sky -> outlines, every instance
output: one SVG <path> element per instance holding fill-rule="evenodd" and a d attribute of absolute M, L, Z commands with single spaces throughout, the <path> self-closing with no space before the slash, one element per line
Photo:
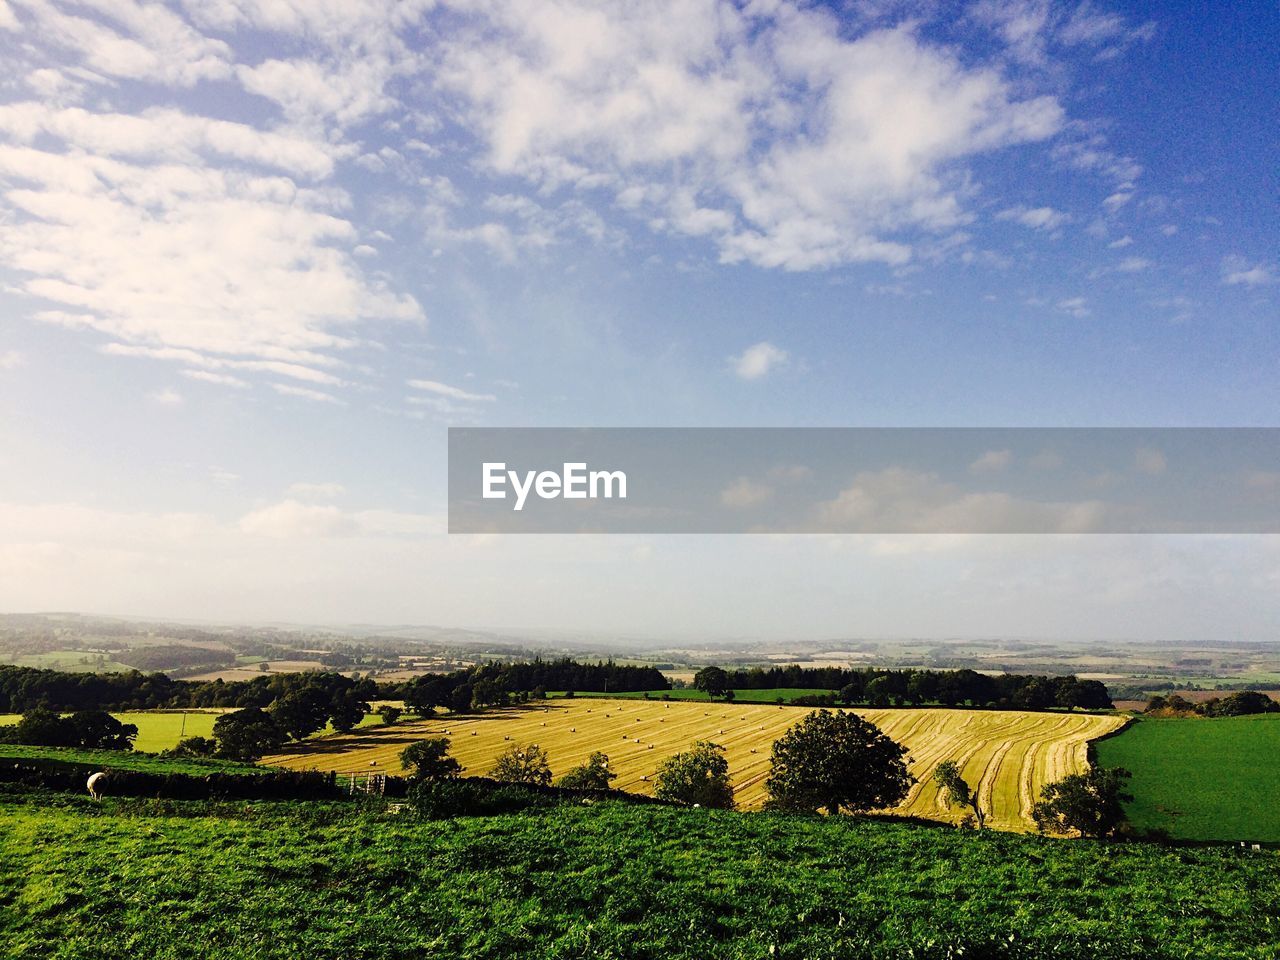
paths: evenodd
<path fill-rule="evenodd" d="M 0 0 L 0 573 L 0 608 L 258 622 L 430 624 L 628 637 L 803 639 L 868 636 L 996 636 L 1274 640 L 1280 616 L 1280 542 L 1269 536 L 447 536 L 448 426 L 1278 426 L 1280 10 L 1275 3 L 897 2 L 800 3 L 357 0 Z"/>

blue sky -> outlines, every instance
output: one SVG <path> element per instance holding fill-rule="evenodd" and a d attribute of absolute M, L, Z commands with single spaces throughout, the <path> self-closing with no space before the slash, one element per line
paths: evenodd
<path fill-rule="evenodd" d="M 443 535 L 447 425 L 1052 426 L 1276 425 L 1280 241 L 1276 227 L 1279 13 L 1275 4 L 927 3 L 577 3 L 179 2 L 0 0 L 0 524 L 0 606 L 237 619 L 404 621 L 652 635 L 1016 634 L 1199 637 L 1223 630 L 1263 639 L 1275 621 L 1280 552 L 1269 538 L 643 538 L 488 540 Z"/>

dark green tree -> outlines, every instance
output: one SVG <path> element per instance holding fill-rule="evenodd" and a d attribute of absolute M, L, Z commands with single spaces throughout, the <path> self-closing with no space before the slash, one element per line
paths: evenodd
<path fill-rule="evenodd" d="M 733 809 L 735 803 L 728 773 L 728 765 L 721 745 L 706 741 L 697 741 L 691 750 L 675 754 L 659 764 L 654 795 L 659 799 L 711 808 Z"/>
<path fill-rule="evenodd" d="M 449 755 L 450 741 L 447 737 L 431 738 L 413 743 L 400 753 L 401 769 L 410 770 L 414 779 L 421 781 L 437 781 L 456 777 L 462 770 L 460 763 Z"/>
<path fill-rule="evenodd" d="M 771 770 L 766 782 L 771 808 L 811 812 L 823 809 L 832 814 L 842 811 L 853 812 L 890 807 L 902 801 L 914 780 L 905 766 L 906 749 L 882 733 L 877 727 L 851 712 L 834 713 L 825 710 L 812 712 L 773 744 Z"/>
<path fill-rule="evenodd" d="M 612 781 L 617 778 L 617 774 L 610 771 L 608 758 L 603 752 L 592 752 L 584 764 L 572 769 L 557 781 L 557 786 L 575 789 L 589 789 L 602 790 L 609 789 Z"/>
<path fill-rule="evenodd" d="M 286 738 L 285 733 L 278 727 L 269 713 L 258 708 L 250 707 L 218 717 L 213 726 L 213 736 L 218 746 L 218 754 L 225 758 L 251 762 L 259 759 L 264 755 L 281 748 Z"/>
<path fill-rule="evenodd" d="M 403 713 L 402 709 L 390 704 L 384 704 L 378 708 L 378 713 L 385 725 L 394 725 L 401 717 Z"/>
<path fill-rule="evenodd" d="M 536 744 L 526 746 L 514 745 L 499 756 L 489 775 L 496 780 L 509 783 L 525 783 L 546 786 L 551 784 L 551 772 L 546 752 Z"/>
<path fill-rule="evenodd" d="M 715 666 L 709 666 L 700 670 L 695 674 L 693 682 L 695 688 L 706 693 L 712 699 L 725 695 L 729 688 L 728 674 L 722 668 Z"/>
<path fill-rule="evenodd" d="M 1040 801 L 1033 805 L 1032 816 L 1041 832 L 1064 834 L 1079 832 L 1082 836 L 1099 839 L 1114 836 L 1127 820 L 1122 804 L 1134 800 L 1124 789 L 1124 782 L 1131 778 L 1131 773 L 1123 768 L 1092 768 L 1086 773 L 1070 775 L 1042 788 Z"/>
<path fill-rule="evenodd" d="M 276 699 L 270 708 L 271 718 L 279 729 L 292 740 L 300 741 L 324 729 L 328 719 L 330 704 L 323 691 L 314 685 L 293 690 Z"/>

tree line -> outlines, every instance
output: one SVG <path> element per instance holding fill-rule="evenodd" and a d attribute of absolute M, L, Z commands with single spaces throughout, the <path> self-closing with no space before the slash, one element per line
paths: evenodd
<path fill-rule="evenodd" d="M 695 676 L 695 685 L 715 698 L 735 689 L 763 690 L 786 688 L 820 688 L 834 691 L 829 695 L 818 695 L 793 701 L 802 705 L 864 704 L 879 707 L 929 704 L 1024 709 L 1110 709 L 1113 705 L 1105 685 L 1095 680 L 1082 680 L 1073 675 L 1059 676 L 1004 674 L 989 675 L 968 669 L 949 671 L 902 669 L 780 666 L 727 671 L 714 667 L 705 668 Z"/>

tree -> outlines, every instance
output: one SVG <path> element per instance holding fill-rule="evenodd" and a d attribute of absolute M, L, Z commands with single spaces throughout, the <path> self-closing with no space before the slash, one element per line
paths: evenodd
<path fill-rule="evenodd" d="M 271 718 L 282 733 L 295 740 L 300 741 L 322 730 L 327 722 L 329 705 L 319 687 L 304 687 L 290 691 L 277 699 L 270 707 Z"/>
<path fill-rule="evenodd" d="M 401 769 L 412 770 L 413 778 L 422 781 L 437 781 L 456 777 L 462 770 L 460 763 L 448 755 L 451 741 L 447 738 L 439 737 L 416 742 L 404 749 L 400 755 Z"/>
<path fill-rule="evenodd" d="M 657 773 L 655 795 L 658 799 L 711 808 L 732 809 L 735 805 L 728 773 L 728 764 L 721 745 L 706 741 L 697 741 L 691 750 L 675 754 L 662 762 Z"/>
<path fill-rule="evenodd" d="M 277 725 L 270 714 L 258 708 L 250 707 L 218 717 L 213 726 L 213 736 L 218 745 L 218 754 L 225 758 L 246 761 L 256 761 L 266 754 L 280 748 L 286 739 L 286 734 Z"/>
<path fill-rule="evenodd" d="M 494 779 L 502 782 L 531 784 L 546 786 L 551 784 L 551 772 L 546 752 L 536 744 L 526 746 L 514 745 L 499 756 L 489 775 Z"/>
<path fill-rule="evenodd" d="M 357 690 L 347 690 L 335 694 L 330 704 L 328 712 L 328 718 L 337 732 L 344 733 L 354 729 L 369 711 L 369 704 Z"/>
<path fill-rule="evenodd" d="M 588 758 L 586 763 L 572 769 L 557 781 L 557 786 L 573 789 L 585 789 L 604 790 L 609 789 L 612 781 L 618 776 L 610 770 L 608 757 L 603 752 L 593 752 Z"/>
<path fill-rule="evenodd" d="M 201 736 L 194 736 L 180 740 L 170 752 L 173 756 L 184 757 L 210 757 L 216 752 L 217 746 L 216 742 L 212 739 Z"/>
<path fill-rule="evenodd" d="M 1075 831 L 1086 837 L 1100 839 L 1113 836 L 1127 820 L 1122 804 L 1133 800 L 1133 796 L 1124 791 L 1124 781 L 1130 779 L 1131 773 L 1123 768 L 1105 768 L 1091 767 L 1087 773 L 1070 775 L 1042 788 L 1040 801 L 1034 804 L 1032 814 L 1038 828 L 1043 832 L 1066 834 Z"/>
<path fill-rule="evenodd" d="M 903 799 L 914 780 L 907 770 L 905 761 L 906 749 L 882 733 L 877 727 L 851 712 L 834 713 L 824 710 L 811 713 L 774 743 L 772 750 L 771 771 L 766 781 L 771 806 L 778 809 L 812 812 L 825 808 L 828 813 L 853 812 L 893 806 Z"/>
<path fill-rule="evenodd" d="M 402 709 L 393 705 L 385 704 L 378 708 L 378 713 L 385 725 L 394 725 L 401 717 L 403 713 Z"/>
<path fill-rule="evenodd" d="M 978 803 L 977 792 L 970 787 L 961 775 L 959 768 L 954 761 L 949 760 L 940 763 L 933 773 L 933 780 L 944 792 L 948 806 L 971 807 L 978 829 L 984 828 L 985 816 Z"/>
<path fill-rule="evenodd" d="M 698 671 L 694 677 L 694 688 L 704 692 L 712 699 L 725 695 L 729 688 L 728 674 L 721 668 L 716 666 L 708 666 Z"/>
<path fill-rule="evenodd" d="M 137 725 L 123 723 L 105 711 L 97 710 L 83 710 L 66 717 L 46 708 L 36 708 L 26 712 L 18 723 L 0 730 L 0 741 L 32 745 L 130 751 L 138 733 Z"/>
<path fill-rule="evenodd" d="M 86 710 L 77 712 L 67 719 L 71 726 L 76 747 L 130 751 L 138 734 L 138 727 L 133 724 L 125 724 L 103 710 Z"/>

